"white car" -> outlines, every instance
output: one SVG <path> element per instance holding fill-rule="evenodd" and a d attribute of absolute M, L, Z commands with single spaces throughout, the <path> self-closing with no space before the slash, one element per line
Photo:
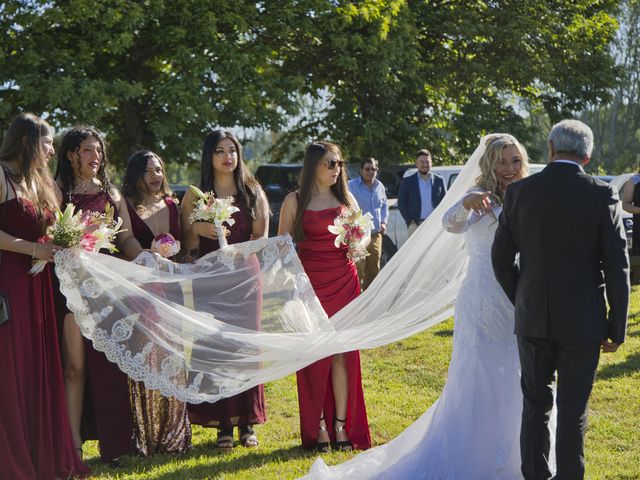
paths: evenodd
<path fill-rule="evenodd" d="M 408 238 L 408 232 L 406 223 L 402 217 L 397 207 L 397 198 L 389 199 L 389 215 L 385 237 L 383 237 L 383 248 L 381 260 L 381 265 L 387 262 L 402 246 Z M 447 166 L 435 166 L 431 168 L 433 172 L 443 177 L 447 190 L 449 189 L 465 165 L 449 165 Z M 530 174 L 540 172 L 546 165 L 544 164 L 529 164 Z M 403 179 L 417 172 L 417 168 L 409 168 L 403 173 Z"/>
<path fill-rule="evenodd" d="M 625 230 L 627 238 L 627 245 L 629 249 L 631 249 L 632 241 L 633 219 L 633 215 L 623 210 L 622 216 Z M 628 173 L 616 176 L 609 183 L 618 190 L 620 198 L 622 199 L 624 186 L 628 180 L 636 174 L 633 173 Z"/>

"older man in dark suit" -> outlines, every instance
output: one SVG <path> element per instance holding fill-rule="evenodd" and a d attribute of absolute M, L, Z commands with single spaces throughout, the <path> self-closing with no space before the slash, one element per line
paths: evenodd
<path fill-rule="evenodd" d="M 409 236 L 413 233 L 422 222 L 427 218 L 440 202 L 446 193 L 446 189 L 443 177 L 431 172 L 432 162 L 431 154 L 428 150 L 424 149 L 418 152 L 416 159 L 417 172 L 403 179 L 400 185 L 398 195 L 398 208 L 408 227 Z"/>
<path fill-rule="evenodd" d="M 497 279 L 515 306 L 515 324 L 522 371 L 521 384 L 524 397 L 521 434 L 522 472 L 526 480 L 549 479 L 551 475 L 548 463 L 550 444 L 548 422 L 553 403 L 552 382 L 557 371 L 557 403 L 558 415 L 556 437 L 557 480 L 578 480 L 584 477 L 584 437 L 587 421 L 587 407 L 594 380 L 600 352 L 614 352 L 625 339 L 629 293 L 629 266 L 619 198 L 615 189 L 585 173 L 581 166 L 589 161 L 593 146 L 593 134 L 588 126 L 576 120 L 565 120 L 553 126 L 548 139 L 550 163 L 542 172 L 511 184 L 507 190 L 492 250 L 492 262 Z"/>

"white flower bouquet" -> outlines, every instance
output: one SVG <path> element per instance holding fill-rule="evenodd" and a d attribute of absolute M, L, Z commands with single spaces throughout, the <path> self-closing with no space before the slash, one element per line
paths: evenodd
<path fill-rule="evenodd" d="M 233 205 L 234 197 L 222 198 L 216 198 L 212 191 L 205 193 L 195 186 L 191 185 L 189 188 L 196 198 L 193 204 L 194 209 L 189 218 L 191 223 L 202 221 L 213 223 L 215 227 L 219 243 L 221 248 L 226 247 L 227 243 L 225 233 L 223 227 L 223 222 L 230 227 L 234 225 L 236 221 L 232 218 L 232 214 L 240 210 Z"/>

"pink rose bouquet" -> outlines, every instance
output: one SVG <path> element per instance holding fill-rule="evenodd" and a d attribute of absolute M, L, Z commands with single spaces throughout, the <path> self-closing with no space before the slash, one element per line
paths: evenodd
<path fill-rule="evenodd" d="M 163 233 L 165 234 L 160 234 L 155 237 L 151 245 L 151 251 L 158 254 L 164 258 L 168 258 L 172 257 L 177 254 L 180 250 L 180 242 L 175 239 L 170 233 Z"/>
<path fill-rule="evenodd" d="M 332 233 L 337 235 L 334 244 L 338 249 L 342 245 L 348 245 L 347 257 L 354 262 L 364 259 L 369 254 L 366 249 L 370 239 L 370 233 L 373 228 L 373 223 L 371 214 L 367 213 L 363 215 L 361 210 L 355 210 L 348 208 L 343 210 L 341 214 L 335 218 L 333 225 L 328 226 L 328 230 Z"/>

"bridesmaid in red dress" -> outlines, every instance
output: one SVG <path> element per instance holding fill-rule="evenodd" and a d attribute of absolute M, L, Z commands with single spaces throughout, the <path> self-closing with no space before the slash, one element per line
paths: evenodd
<path fill-rule="evenodd" d="M 73 315 L 66 308 L 66 299 L 59 293 L 58 316 L 63 319 L 62 353 L 68 408 L 74 443 L 81 453 L 83 439 L 98 438 L 101 460 L 117 466 L 119 456 L 132 451 L 132 438 L 133 424 L 129 398 L 128 377 L 101 352 L 94 349 L 91 342 L 83 337 Z M 109 180 L 106 171 L 108 161 L 102 136 L 97 130 L 86 127 L 75 127 L 66 132 L 61 141 L 55 177 L 63 193 L 63 204 L 72 203 L 79 209 L 85 211 L 104 212 L 106 204 L 110 204 L 122 219 L 124 231 L 117 236 L 116 243 L 120 253 L 127 259 L 133 259 L 143 250 L 133 234 L 131 224 L 125 200 Z"/>
<path fill-rule="evenodd" d="M 336 248 L 334 244 L 335 236 L 327 229 L 344 208 L 357 208 L 357 202 L 347 189 L 347 178 L 340 150 L 336 145 L 326 142 L 315 142 L 307 148 L 300 177 L 298 191 L 288 195 L 283 203 L 280 216 L 279 235 L 290 233 L 297 243 L 300 260 L 326 313 L 330 317 L 361 293 L 355 264 L 347 258 L 347 246 Z M 367 449 L 371 444 L 368 423 L 362 386 L 359 351 L 353 351 L 325 358 L 297 372 L 297 377 L 302 443 L 304 448 L 316 448 L 321 451 L 327 451 L 331 442 L 336 450 Z"/>
<path fill-rule="evenodd" d="M 53 182 L 46 163 L 53 152 L 53 130 L 46 122 L 31 114 L 21 114 L 12 123 L 0 148 L 0 281 L 0 364 L 2 371 L 0 378 L 0 478 L 15 480 L 49 480 L 86 474 L 90 471 L 83 465 L 75 449 L 69 425 L 60 357 L 50 265 L 36 276 L 29 275 L 32 259 L 53 261 L 53 253 L 60 248 L 52 244 L 35 243 L 45 232 L 46 225 L 52 218 L 51 212 L 59 206 L 59 191 Z"/>
<path fill-rule="evenodd" d="M 122 192 L 126 200 L 134 235 L 143 248 L 150 249 L 155 237 L 160 234 L 169 233 L 177 240 L 181 239 L 180 221 L 178 204 L 172 197 L 166 177 L 164 161 L 154 153 L 146 150 L 139 150 L 128 159 L 124 176 Z M 159 391 L 146 389 L 143 383 L 129 379 L 130 399 L 133 412 L 133 446 L 140 455 L 147 456 L 157 453 L 183 453 L 191 447 L 191 429 L 187 413 L 186 404 L 174 398 L 161 395 Z"/>
<path fill-rule="evenodd" d="M 202 153 L 200 188 L 203 192 L 213 191 L 217 197 L 224 198 L 234 196 L 234 203 L 240 210 L 231 216 L 236 222 L 229 230 L 227 241 L 230 245 L 268 236 L 269 209 L 266 196 L 257 181 L 243 162 L 241 146 L 236 137 L 228 131 L 217 130 L 210 133 L 205 140 Z M 189 417 L 192 423 L 208 427 L 218 427 L 217 447 L 223 449 L 234 448 L 233 427 L 238 426 L 240 443 L 246 447 L 254 447 L 259 444 L 252 426 L 266 422 L 266 415 L 263 385 L 259 385 L 237 395 L 214 403 L 189 404 Z M 183 199 L 181 213 L 184 247 L 190 251 L 197 249 L 200 257 L 220 248 L 215 229 L 212 223 L 204 222 L 190 223 L 189 218 L 192 212 L 195 198 L 188 189 Z M 259 328 L 259 313 L 254 310 L 246 314 L 247 328 L 255 330 Z M 252 302 L 254 308 L 257 302 Z"/>

